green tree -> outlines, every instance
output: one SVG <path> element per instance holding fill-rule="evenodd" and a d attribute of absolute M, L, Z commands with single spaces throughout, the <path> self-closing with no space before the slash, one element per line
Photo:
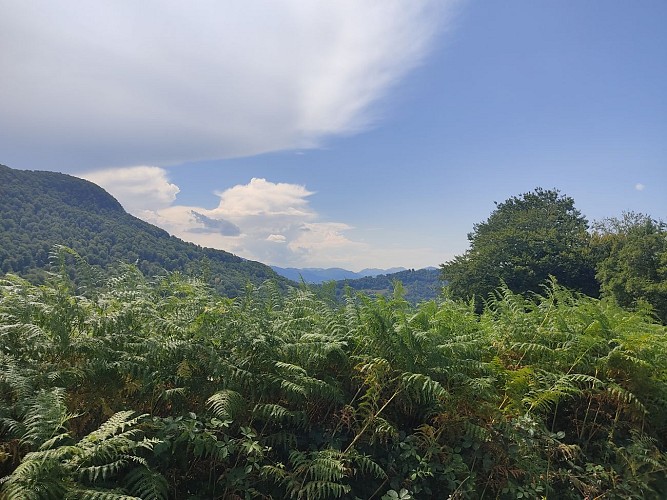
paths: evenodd
<path fill-rule="evenodd" d="M 483 300 L 504 282 L 513 293 L 541 292 L 541 287 L 551 275 L 565 286 L 593 296 L 597 295 L 599 291 L 589 253 L 588 222 L 574 206 L 574 199 L 560 194 L 558 190 L 546 190 L 538 188 L 531 192 L 512 197 L 502 203 L 496 203 L 496 207 L 487 221 L 473 225 L 473 232 L 468 234 L 470 249 L 441 266 L 442 278 L 447 281 L 452 295 L 459 298 L 476 298 L 478 311 Z"/>
<path fill-rule="evenodd" d="M 624 213 L 621 218 L 609 218 L 595 224 L 592 242 L 593 251 L 597 261 L 597 278 L 601 284 L 601 290 L 604 296 L 611 297 L 624 307 L 636 307 L 648 302 L 663 323 L 667 321 L 667 224 L 653 219 L 646 215 L 634 213 Z"/>

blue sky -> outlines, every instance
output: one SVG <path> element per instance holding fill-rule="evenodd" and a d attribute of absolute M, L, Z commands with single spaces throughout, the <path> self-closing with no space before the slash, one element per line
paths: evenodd
<path fill-rule="evenodd" d="M 286 0 L 271 3 L 205 2 L 184 5 L 178 2 L 100 2 L 94 10 L 85 2 L 63 1 L 56 10 L 45 1 L 0 2 L 5 14 L 0 22 L 0 58 L 16 71 L 0 83 L 0 148 L 6 155 L 0 162 L 16 168 L 63 171 L 88 178 L 108 189 L 129 211 L 185 239 L 271 264 L 295 267 L 421 267 L 439 264 L 465 251 L 473 224 L 485 220 L 498 202 L 538 187 L 561 189 L 591 221 L 631 210 L 667 220 L 667 5 L 665 1 L 544 1 L 304 2 Z"/>

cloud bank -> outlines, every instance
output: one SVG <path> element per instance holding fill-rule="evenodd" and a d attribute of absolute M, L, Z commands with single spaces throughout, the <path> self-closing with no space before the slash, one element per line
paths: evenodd
<path fill-rule="evenodd" d="M 0 63 L 6 72 L 0 82 L 0 148 L 3 162 L 13 167 L 83 171 L 97 168 L 139 165 L 171 165 L 197 160 L 237 157 L 287 149 L 316 147 L 326 137 L 357 132 L 374 123 L 376 109 L 372 106 L 407 72 L 422 60 L 436 31 L 450 13 L 451 1 L 276 0 L 271 2 L 150 0 L 104 0 L 93 2 L 85 0 L 0 0 Z"/>

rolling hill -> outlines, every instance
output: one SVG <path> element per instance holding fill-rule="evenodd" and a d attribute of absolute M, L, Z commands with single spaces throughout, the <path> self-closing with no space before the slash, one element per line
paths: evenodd
<path fill-rule="evenodd" d="M 100 187 L 86 180 L 55 172 L 16 170 L 0 164 L 0 273 L 15 273 L 37 281 L 41 280 L 49 263 L 49 255 L 54 245 L 64 245 L 73 249 L 92 265 L 104 268 L 122 262 L 135 263 L 147 275 L 156 275 L 164 270 L 184 272 L 207 277 L 213 286 L 223 295 L 234 296 L 242 292 L 248 282 L 258 284 L 268 279 L 276 280 L 282 288 L 291 283 L 273 271 L 270 267 L 260 263 L 246 260 L 225 251 L 202 247 L 179 239 L 158 228 L 127 213 L 116 199 Z"/>
<path fill-rule="evenodd" d="M 379 295 L 388 296 L 393 293 L 395 281 L 401 282 L 405 291 L 405 299 L 414 304 L 425 301 L 434 299 L 440 295 L 444 283 L 440 279 L 441 274 L 438 268 L 427 268 L 416 270 L 408 270 L 392 273 L 365 277 L 357 279 L 337 281 L 335 292 L 338 299 L 345 294 L 345 289 L 348 287 L 357 292 L 361 292 L 367 295 L 375 296 Z"/>
<path fill-rule="evenodd" d="M 312 284 L 320 284 L 324 282 L 333 280 L 337 281 L 349 279 L 356 279 L 371 276 L 377 276 L 381 274 L 389 274 L 404 271 L 406 268 L 374 269 L 376 268 L 364 269 L 358 272 L 351 271 L 340 268 L 283 268 L 275 266 L 271 266 L 273 270 L 282 276 L 297 282 L 303 281 Z"/>

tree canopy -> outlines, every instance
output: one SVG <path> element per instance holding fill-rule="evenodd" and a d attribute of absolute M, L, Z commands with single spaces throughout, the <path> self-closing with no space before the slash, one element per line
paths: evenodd
<path fill-rule="evenodd" d="M 543 284 L 553 275 L 564 286 L 597 297 L 598 291 L 594 268 L 589 255 L 588 221 L 575 207 L 572 197 L 561 195 L 559 191 L 537 188 L 532 191 L 496 204 L 496 208 L 485 222 L 475 224 L 468 236 L 470 247 L 468 251 L 441 266 L 443 280 L 449 281 L 449 288 L 453 296 L 463 298 L 475 296 L 478 304 L 504 282 L 515 293 L 535 292 L 539 293 Z"/>
<path fill-rule="evenodd" d="M 626 213 L 620 218 L 609 218 L 595 224 L 592 244 L 597 263 L 597 278 L 600 282 L 603 294 L 616 300 L 621 306 L 634 308 L 644 303 L 649 304 L 661 321 L 667 322 L 667 224 L 643 214 Z"/>

